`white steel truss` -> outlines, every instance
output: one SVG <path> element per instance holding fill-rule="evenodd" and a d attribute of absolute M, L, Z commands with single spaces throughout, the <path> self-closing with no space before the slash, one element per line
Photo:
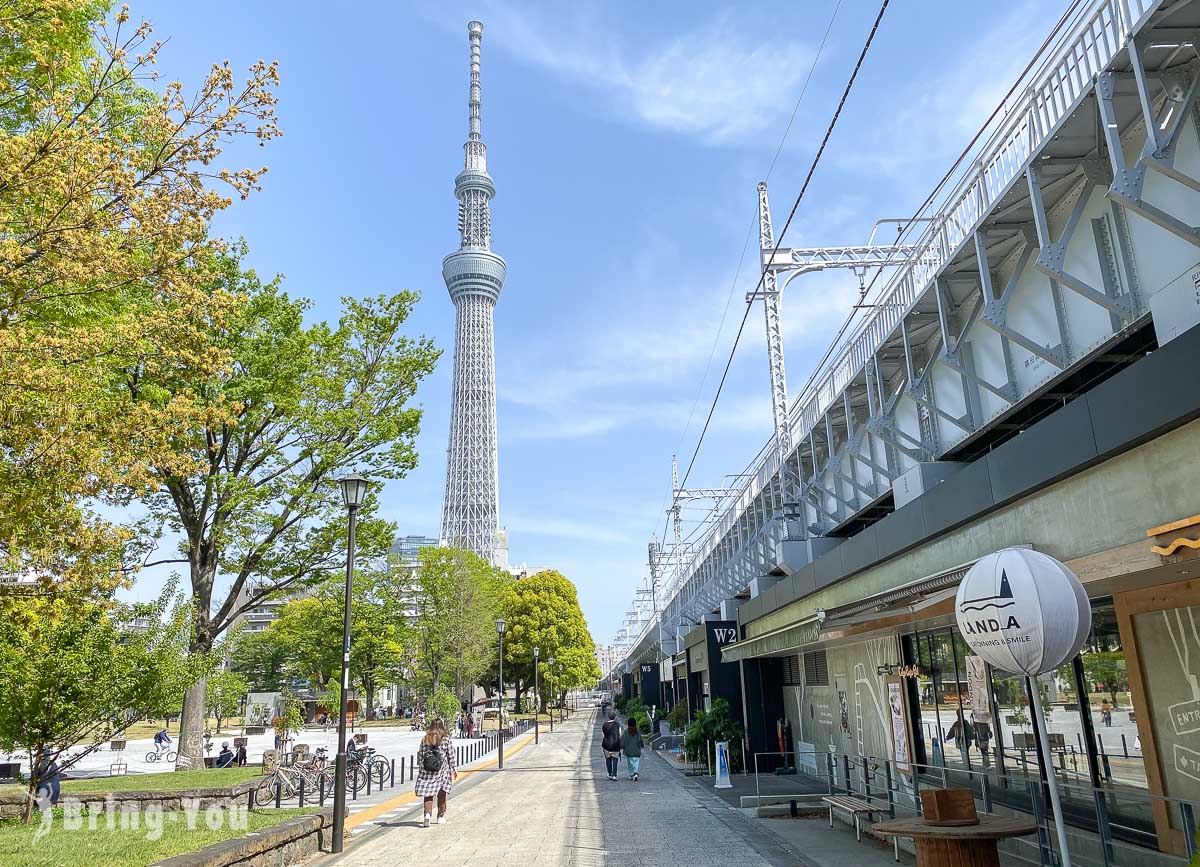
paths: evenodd
<path fill-rule="evenodd" d="M 498 460 L 493 313 L 506 273 L 505 261 L 491 250 L 490 201 L 496 191 L 486 166 L 486 149 L 481 132 L 480 51 L 483 25 L 473 20 L 468 26 L 470 49 L 469 136 L 464 146 L 464 169 L 456 178 L 455 189 L 459 204 L 460 249 L 443 259 L 443 276 L 457 311 L 452 401 L 441 536 L 447 543 L 472 550 L 492 563 L 496 562 L 499 527 Z"/>
<path fill-rule="evenodd" d="M 661 628 L 627 636 L 627 660 L 646 655 L 642 647 L 662 633 L 689 626 L 783 563 L 787 513 L 798 506 L 781 489 L 781 476 L 794 474 L 805 488 L 798 507 L 810 536 L 820 536 L 887 502 L 893 480 L 922 461 L 954 460 L 987 432 L 1003 431 L 1011 418 L 1035 401 L 1052 400 L 1084 366 L 1119 362 L 1115 348 L 1150 322 L 1150 298 L 1196 270 L 1200 237 L 1200 2 L 1152 0 L 1092 0 L 1080 6 L 1039 56 L 1007 105 L 946 190 L 910 221 L 924 225 L 915 242 L 873 252 L 869 246 L 770 252 L 769 207 L 760 184 L 762 268 L 800 273 L 832 267 L 875 267 L 900 263 L 861 318 L 813 377 L 813 386 L 786 407 L 785 433 L 777 429 L 747 469 L 704 536 L 689 548 L 684 566 L 663 589 L 659 605 Z M 778 281 L 764 282 L 763 301 L 779 295 Z M 773 406 L 780 394 L 771 343 Z"/>

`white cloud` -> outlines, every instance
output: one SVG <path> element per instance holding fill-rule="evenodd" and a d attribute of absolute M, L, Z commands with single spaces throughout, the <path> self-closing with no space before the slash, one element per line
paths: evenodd
<path fill-rule="evenodd" d="M 497 49 L 543 69 L 567 83 L 599 97 L 605 111 L 654 127 L 702 138 L 713 143 L 733 142 L 776 125 L 776 121 L 790 109 L 791 99 L 806 74 L 813 55 L 813 48 L 799 41 L 780 38 L 778 31 L 767 41 L 758 26 L 735 22 L 729 11 L 697 21 L 672 19 L 672 30 L 666 35 L 634 33 L 608 17 L 602 4 L 583 2 L 548 5 L 540 9 L 496 2 L 486 2 L 486 34 L 493 35 Z M 427 6 L 422 10 L 430 19 L 448 28 L 461 29 L 461 17 L 441 7 Z"/>
<path fill-rule="evenodd" d="M 958 52 L 933 63 L 908 67 L 915 75 L 907 76 L 870 126 L 864 129 L 857 148 L 837 150 L 832 157 L 843 169 L 925 185 L 930 164 L 939 169 L 935 181 L 973 137 L 1001 101 L 1036 50 L 1045 31 L 1029 24 L 1043 19 L 1047 29 L 1053 21 L 1043 5 L 1027 0 L 1010 6 L 994 26 L 973 36 Z M 913 194 L 922 197 L 930 190 L 913 188 Z"/>

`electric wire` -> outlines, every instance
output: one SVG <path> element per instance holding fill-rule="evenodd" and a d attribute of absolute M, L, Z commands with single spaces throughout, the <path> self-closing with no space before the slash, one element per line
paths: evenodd
<path fill-rule="evenodd" d="M 882 0 L 880 7 L 817 151 L 813 158 L 803 183 L 771 252 L 772 259 L 777 253 L 809 186 L 874 39 L 890 0 Z M 680 489 L 685 487 L 710 424 L 729 372 L 754 300 L 764 281 L 766 271 L 760 271 L 760 275 L 747 303 L 719 382 L 696 445 L 680 483 Z M 667 529 L 664 525 L 664 538 Z"/>
<path fill-rule="evenodd" d="M 1084 0 L 1073 0 L 1015 80 L 1013 84 L 932 191 L 915 211 L 913 215 L 920 215 L 944 187 L 974 149 L 980 138 L 999 114 L 1024 80 L 1038 59 L 1057 35 L 1061 35 L 1063 26 Z M 796 396 L 795 403 L 802 402 L 828 359 L 838 347 L 846 332 L 857 316 L 863 302 L 869 295 L 887 265 L 886 260 L 875 272 L 870 282 L 862 292 L 859 302 L 850 312 Z M 897 237 L 895 244 L 899 245 L 909 236 L 915 224 L 911 219 Z"/>
<path fill-rule="evenodd" d="M 810 165 L 804 181 L 785 222 L 777 237 L 771 253 L 771 259 L 777 253 L 809 186 L 874 39 L 890 0 L 883 0 L 879 10 L 817 151 Z M 710 425 L 753 304 L 753 298 L 762 287 L 766 271 L 762 272 L 747 304 L 715 394 L 695 448 L 681 482 L 681 487 L 686 486 L 686 482 L 694 465 L 704 438 Z"/>
<path fill-rule="evenodd" d="M 749 242 L 754 232 L 758 219 L 757 208 L 755 208 L 740 252 L 730 288 L 706 364 L 686 423 L 680 434 L 676 447 L 676 453 L 691 426 L 719 344 L 740 276 Z M 772 158 L 764 179 L 769 180 L 786 143 L 810 83 L 842 4 L 843 0 L 837 0 L 800 90 L 787 124 Z M 665 543 L 669 520 L 669 515 L 664 519 L 663 538 Z"/>

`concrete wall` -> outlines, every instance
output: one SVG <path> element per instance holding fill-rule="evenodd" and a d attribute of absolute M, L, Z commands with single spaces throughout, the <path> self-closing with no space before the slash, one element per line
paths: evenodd
<path fill-rule="evenodd" d="M 1145 539 L 1146 528 L 1200 512 L 1200 460 L 1196 459 L 1200 438 L 1200 420 L 1192 422 L 926 543 L 747 624 L 746 635 L 751 638 L 809 616 L 819 608 L 833 608 L 970 561 L 1009 545 L 1026 544 L 1065 561 Z"/>

